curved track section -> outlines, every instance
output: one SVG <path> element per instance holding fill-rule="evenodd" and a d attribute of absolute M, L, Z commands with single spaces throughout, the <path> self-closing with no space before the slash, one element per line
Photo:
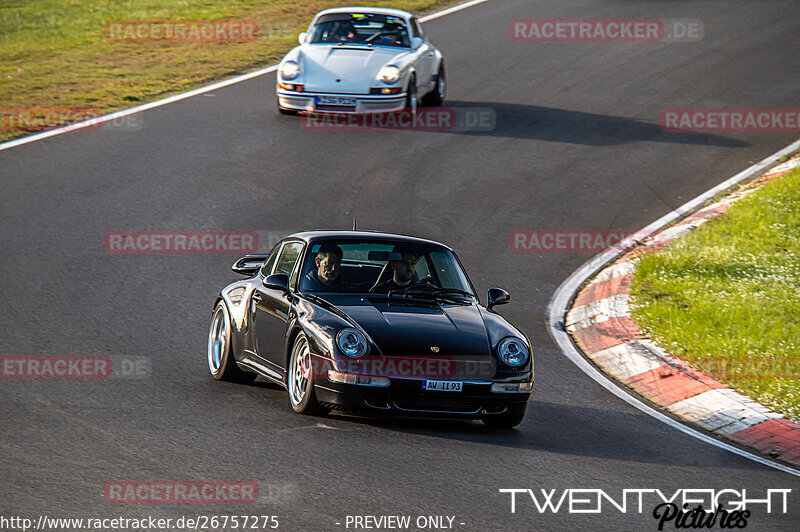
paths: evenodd
<path fill-rule="evenodd" d="M 428 22 L 426 31 L 447 57 L 450 107 L 494 109 L 497 127 L 488 131 L 460 132 L 368 131 L 328 132 L 304 130 L 298 120 L 275 113 L 272 73 L 143 112 L 140 131 L 92 130 L 67 133 L 0 152 L 3 179 L 0 274 L 6 308 L 0 329 L 2 355 L 98 355 L 146 359 L 153 370 L 140 378 L 75 381 L 3 379 L 0 383 L 0 438 L 5 456 L 0 464 L 0 511 L 3 515 L 118 516 L 257 513 L 279 515 L 283 530 L 344 530 L 347 515 L 450 515 L 459 530 L 517 530 L 656 529 L 651 506 L 640 513 L 604 507 L 603 514 L 540 513 L 527 501 L 512 514 L 505 488 L 560 489 L 597 488 L 617 496 L 625 489 L 747 489 L 751 495 L 773 488 L 792 489 L 789 513 L 754 511 L 753 529 L 790 530 L 798 520 L 798 479 L 678 432 L 617 398 L 570 363 L 547 333 L 547 305 L 558 285 L 590 257 L 575 253 L 523 254 L 510 252 L 507 236 L 515 229 L 626 229 L 642 227 L 794 139 L 791 133 L 667 133 L 658 127 L 659 110 L 668 107 L 791 107 L 796 105 L 800 76 L 795 40 L 800 30 L 794 1 L 696 2 L 511 0 L 486 2 Z M 510 290 L 513 302 L 500 311 L 527 332 L 537 348 L 537 382 L 529 414 L 518 430 L 504 433 L 466 422 L 376 421 L 350 417 L 315 419 L 293 414 L 284 392 L 268 384 L 238 385 L 216 382 L 208 374 L 204 347 L 215 290 L 230 279 L 231 254 L 108 254 L 102 245 L 105 232 L 120 230 L 246 230 L 269 234 L 305 228 L 347 228 L 355 215 L 361 228 L 417 234 L 453 245 L 480 291 L 496 284 Z M 530 18 L 692 18 L 704 20 L 705 39 L 692 43 L 517 43 L 508 38 L 510 20 Z M 261 501 L 251 506 L 111 505 L 103 497 L 103 487 L 113 480 L 247 479 L 260 483 Z"/>

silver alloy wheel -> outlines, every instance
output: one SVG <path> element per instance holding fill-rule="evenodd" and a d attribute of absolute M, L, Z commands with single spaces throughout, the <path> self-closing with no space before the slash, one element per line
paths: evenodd
<path fill-rule="evenodd" d="M 311 358 L 309 346 L 305 339 L 301 339 L 293 348 L 290 367 L 288 387 L 290 399 L 293 405 L 299 405 L 303 400 L 308 390 L 310 380 L 312 376 L 311 367 Z"/>
<path fill-rule="evenodd" d="M 438 80 L 438 90 L 440 99 L 445 99 L 446 85 L 445 75 L 440 75 Z"/>
<path fill-rule="evenodd" d="M 229 323 L 227 310 L 224 304 L 219 304 L 216 309 L 213 316 L 208 339 L 208 362 L 211 373 L 215 375 L 219 373 L 229 342 Z"/>

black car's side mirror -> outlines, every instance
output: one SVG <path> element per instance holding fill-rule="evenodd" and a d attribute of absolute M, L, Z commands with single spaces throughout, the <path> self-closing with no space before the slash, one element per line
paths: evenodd
<path fill-rule="evenodd" d="M 233 272 L 250 277 L 258 273 L 264 261 L 267 257 L 267 254 L 249 254 L 238 259 L 231 268 Z"/>
<path fill-rule="evenodd" d="M 490 288 L 487 293 L 487 298 L 488 300 L 487 309 L 491 311 L 494 306 L 508 303 L 510 300 L 510 294 L 504 290 L 499 288 Z"/>
<path fill-rule="evenodd" d="M 279 290 L 286 294 L 290 291 L 288 286 L 289 282 L 289 278 L 286 274 L 280 273 L 276 273 L 266 277 L 262 283 L 266 288 L 272 289 Z"/>

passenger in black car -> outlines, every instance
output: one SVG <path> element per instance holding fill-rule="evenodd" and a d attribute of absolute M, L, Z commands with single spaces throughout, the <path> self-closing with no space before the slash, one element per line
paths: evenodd
<path fill-rule="evenodd" d="M 303 284 L 303 288 L 310 291 L 335 291 L 345 289 L 346 285 L 342 280 L 340 275 L 341 263 L 343 255 L 342 249 L 337 245 L 330 242 L 325 242 L 321 246 L 315 258 L 316 269 L 307 273 Z"/>

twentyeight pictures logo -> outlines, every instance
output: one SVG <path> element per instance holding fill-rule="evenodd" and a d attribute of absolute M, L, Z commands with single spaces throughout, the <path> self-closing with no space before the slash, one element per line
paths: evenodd
<path fill-rule="evenodd" d="M 254 253 L 258 248 L 258 234 L 253 231 L 223 231 L 219 230 L 199 231 L 143 231 L 108 231 L 104 237 L 104 249 L 111 254 L 214 254 L 237 253 Z"/>
<path fill-rule="evenodd" d="M 499 489 L 499 493 L 510 495 L 510 513 L 543 514 L 547 513 L 586 514 L 620 513 L 649 514 L 657 521 L 657 528 L 660 532 L 666 528 L 713 528 L 717 526 L 722 529 L 745 528 L 752 514 L 751 509 L 765 510 L 767 514 L 777 513 L 788 514 L 790 489 L 768 489 L 764 490 L 730 489 L 679 489 L 673 492 L 656 489 L 624 489 L 618 492 L 607 492 L 601 489 Z"/>

